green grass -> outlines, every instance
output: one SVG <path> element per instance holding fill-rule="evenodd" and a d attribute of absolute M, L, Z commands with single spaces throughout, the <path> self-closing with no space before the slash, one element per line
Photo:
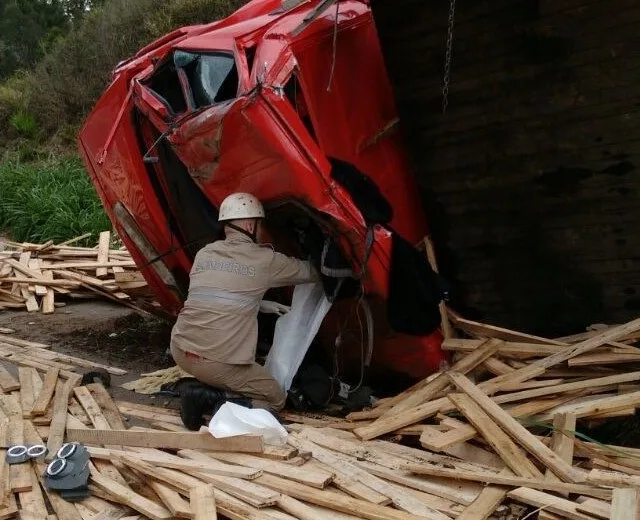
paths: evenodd
<path fill-rule="evenodd" d="M 0 229 L 7 230 L 14 240 L 40 243 L 48 240 L 63 241 L 88 232 L 95 233 L 88 243 L 95 244 L 98 232 L 111 229 L 111 225 L 80 160 L 76 158 L 63 158 L 31 163 L 25 163 L 15 160 L 8 160 L 0 164 Z"/>

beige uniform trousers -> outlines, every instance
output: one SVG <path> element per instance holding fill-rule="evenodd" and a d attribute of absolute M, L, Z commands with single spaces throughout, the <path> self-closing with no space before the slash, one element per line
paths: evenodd
<path fill-rule="evenodd" d="M 173 345 L 170 350 L 177 365 L 197 379 L 209 385 L 236 393 L 251 399 L 253 407 L 269 409 L 279 411 L 285 406 L 286 396 L 284 391 L 264 367 L 256 363 L 250 364 L 230 364 L 214 361 L 192 354 L 188 354 Z"/>

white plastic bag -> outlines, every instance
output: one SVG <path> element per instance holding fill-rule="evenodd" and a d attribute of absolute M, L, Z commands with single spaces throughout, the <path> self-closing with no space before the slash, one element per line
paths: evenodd
<path fill-rule="evenodd" d="M 292 381 L 306 353 L 331 305 L 325 295 L 322 283 L 310 283 L 296 286 L 293 293 L 291 309 L 287 314 L 279 318 L 276 323 L 273 344 L 264 366 L 286 392 L 291 387 Z"/>
<path fill-rule="evenodd" d="M 211 419 L 208 429 L 211 434 L 217 438 L 228 437 L 237 435 L 250 434 L 262 435 L 265 443 L 280 446 L 285 444 L 287 436 L 287 431 L 268 410 L 260 409 L 251 409 L 229 402 L 225 402 Z"/>

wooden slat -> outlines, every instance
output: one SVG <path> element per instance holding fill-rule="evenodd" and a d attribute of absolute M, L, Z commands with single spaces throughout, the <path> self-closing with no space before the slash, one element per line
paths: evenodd
<path fill-rule="evenodd" d="M 217 512 L 215 500 L 214 489 L 212 485 L 203 485 L 192 489 L 190 492 L 190 504 L 195 520 L 215 520 L 217 517 Z"/>
<path fill-rule="evenodd" d="M 73 383 L 70 379 L 63 383 L 58 381 L 56 388 L 53 404 L 53 414 L 50 426 L 49 437 L 47 443 L 48 453 L 47 460 L 52 460 L 64 441 L 68 403 Z"/>
<path fill-rule="evenodd" d="M 127 429 L 123 419 L 116 405 L 107 391 L 101 383 L 93 383 L 87 385 L 87 386 L 96 402 L 99 406 L 112 429 Z"/>
<path fill-rule="evenodd" d="M 455 385 L 463 391 L 495 421 L 518 443 L 565 481 L 572 482 L 584 482 L 584 476 L 568 464 L 564 460 L 542 443 L 508 413 L 498 405 L 463 375 L 449 371 L 448 376 Z"/>
<path fill-rule="evenodd" d="M 47 518 L 48 514 L 42 491 L 37 477 L 31 464 L 26 464 L 31 480 L 32 485 L 30 490 L 25 492 L 19 493 L 19 498 L 22 517 L 25 513 L 29 514 L 35 519 L 42 519 Z"/>
<path fill-rule="evenodd" d="M 97 257 L 97 263 L 109 263 L 109 246 L 111 235 L 110 231 L 104 231 L 99 234 L 98 248 Z M 98 267 L 96 270 L 96 276 L 99 278 L 107 276 L 107 267 Z"/>
<path fill-rule="evenodd" d="M 32 374 L 36 370 L 29 367 L 18 367 L 18 371 L 20 386 L 20 402 L 22 410 L 23 418 L 30 418 L 32 409 L 35 400 L 33 384 L 33 378 Z"/>
<path fill-rule="evenodd" d="M 262 474 L 262 470 L 235 465 L 226 464 L 209 457 L 203 453 L 190 450 L 182 450 L 183 454 L 189 452 L 193 454 L 193 458 L 188 459 L 179 457 L 154 449 L 152 453 L 140 450 L 135 450 L 133 452 L 102 448 L 88 447 L 88 451 L 94 459 L 111 460 L 118 457 L 129 456 L 144 462 L 161 467 L 185 471 L 190 470 L 195 470 L 213 473 L 224 476 L 230 476 L 249 480 L 254 479 Z"/>
<path fill-rule="evenodd" d="M 0 365 L 0 389 L 5 393 L 9 393 L 20 388 L 19 382 L 8 372 L 4 366 Z"/>
<path fill-rule="evenodd" d="M 477 499 L 464 509 L 462 513 L 456 517 L 456 520 L 486 520 L 491 516 L 506 497 L 508 488 L 497 486 L 487 486 L 480 494 Z M 511 470 L 505 469 L 499 475 L 512 475 Z"/>
<path fill-rule="evenodd" d="M 54 394 L 59 374 L 59 368 L 53 368 L 48 370 L 45 377 L 44 383 L 35 401 L 31 411 L 32 416 L 39 416 L 44 415 Z"/>
<path fill-rule="evenodd" d="M 45 287 L 45 293 L 42 299 L 42 314 L 50 314 L 54 312 L 55 308 L 55 293 L 52 287 Z M 41 275 L 45 281 L 50 284 L 54 280 L 52 271 L 46 271 Z"/>
<path fill-rule="evenodd" d="M 321 447 L 305 439 L 289 436 L 288 441 L 296 448 L 311 452 L 315 458 L 335 470 L 370 487 L 376 491 L 390 498 L 395 507 L 404 511 L 435 520 L 447 520 L 446 516 L 415 499 L 411 494 L 401 489 L 391 486 L 385 481 L 369 473 L 362 468 L 353 464 L 329 450 Z"/>
<path fill-rule="evenodd" d="M 508 497 L 519 502 L 539 508 L 544 508 L 544 510 L 574 520 L 594 520 L 591 516 L 578 511 L 576 503 L 541 491 L 525 488 L 518 488 L 507 493 Z"/>
<path fill-rule="evenodd" d="M 191 450 L 179 450 L 178 455 L 191 459 L 206 462 L 210 457 L 218 460 L 251 468 L 256 468 L 266 472 L 308 485 L 313 487 L 322 488 L 326 487 L 332 480 L 332 474 L 325 471 L 309 470 L 304 467 L 291 466 L 281 462 L 266 460 L 259 457 L 237 453 L 219 452 L 207 454 L 202 453 Z"/>
<path fill-rule="evenodd" d="M 572 433 L 576 428 L 576 415 L 568 413 L 562 413 L 555 416 L 553 422 L 554 429 L 550 448 L 569 465 L 573 464 L 574 442 Z M 551 471 L 548 468 L 545 473 L 545 480 L 555 481 L 559 481 L 558 477 Z"/>
<path fill-rule="evenodd" d="M 475 428 L 500 456 L 506 465 L 510 467 L 515 473 L 521 476 L 525 477 L 540 478 L 542 475 L 535 466 L 528 459 L 525 454 L 499 427 L 483 410 L 479 408 L 471 398 L 463 394 L 450 394 L 449 398 L 463 415 L 472 423 Z"/>
<path fill-rule="evenodd" d="M 154 520 L 168 520 L 173 517 L 172 513 L 164 507 L 136 493 L 130 489 L 94 471 L 91 476 L 91 481 L 97 486 L 111 496 L 114 501 L 126 505 L 148 517 Z"/>
<path fill-rule="evenodd" d="M 181 495 L 172 488 L 166 484 L 152 480 L 149 484 L 164 504 L 176 518 L 194 518 L 194 514 L 189 503 L 181 497 Z"/>
<path fill-rule="evenodd" d="M 265 474 L 256 480 L 262 484 L 270 488 L 297 499 L 324 507 L 371 520 L 417 520 L 422 517 L 387 507 L 369 503 L 365 501 L 352 498 L 330 490 L 320 490 L 271 475 Z"/>
<path fill-rule="evenodd" d="M 92 430 L 71 429 L 67 430 L 67 439 L 91 445 L 114 445 L 177 449 L 198 449 L 216 451 L 232 451 L 252 453 L 261 453 L 263 446 L 261 436 L 247 435 L 223 438 L 214 438 L 210 433 L 188 432 L 146 431 L 112 430 Z"/>
<path fill-rule="evenodd" d="M 407 466 L 408 470 L 418 474 L 457 479 L 468 480 L 512 487 L 523 487 L 550 491 L 558 493 L 572 493 L 608 499 L 611 495 L 610 491 L 588 485 L 568 483 L 541 479 L 532 479 L 485 472 L 479 473 L 475 473 L 455 468 L 448 468 L 430 464 L 416 465 L 412 464 Z"/>

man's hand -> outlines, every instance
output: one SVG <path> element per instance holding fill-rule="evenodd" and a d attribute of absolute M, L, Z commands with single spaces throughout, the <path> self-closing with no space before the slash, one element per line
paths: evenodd
<path fill-rule="evenodd" d="M 282 316 L 286 314 L 290 309 L 290 307 L 276 302 L 266 300 L 262 300 L 260 303 L 259 311 L 263 313 L 269 313 L 276 314 Z"/>

